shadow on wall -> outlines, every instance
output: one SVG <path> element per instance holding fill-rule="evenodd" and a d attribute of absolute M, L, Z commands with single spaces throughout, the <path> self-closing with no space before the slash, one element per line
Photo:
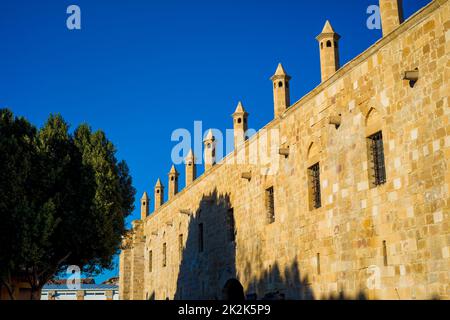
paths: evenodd
<path fill-rule="evenodd" d="M 220 194 L 215 189 L 211 194 L 203 196 L 196 210 L 189 219 L 188 228 L 181 228 L 187 231 L 185 245 L 180 252 L 182 256 L 178 274 L 177 287 L 174 299 L 181 300 L 235 300 L 243 297 L 243 293 L 236 284 L 236 250 L 235 237 L 236 233 L 233 208 L 228 194 Z"/>
<path fill-rule="evenodd" d="M 294 262 L 282 272 L 277 264 L 270 266 L 268 270 L 266 270 L 257 278 L 253 278 L 249 283 L 247 293 L 247 297 L 254 300 L 258 299 L 267 300 L 280 300 L 291 299 L 314 300 L 315 298 L 314 294 L 311 288 L 311 284 L 307 276 L 301 277 L 297 262 Z M 249 268 L 251 268 L 251 264 L 247 262 L 245 270 L 248 272 Z"/>
<path fill-rule="evenodd" d="M 355 297 L 351 297 L 342 292 L 336 295 L 318 296 L 314 293 L 312 280 L 307 275 L 303 276 L 300 273 L 300 269 L 297 261 L 295 261 L 281 271 L 279 265 L 275 264 L 263 272 L 260 277 L 250 280 L 246 295 L 248 299 L 257 300 L 314 300 L 318 299 L 325 300 L 354 300 Z M 366 300 L 367 298 L 365 294 L 361 292 L 357 295 L 356 300 Z M 249 262 L 246 264 L 246 271 L 250 266 Z"/>
<path fill-rule="evenodd" d="M 313 284 L 307 275 L 301 275 L 299 266 L 295 258 L 293 263 L 281 270 L 276 262 L 266 271 L 253 270 L 256 266 L 248 262 L 240 275 L 246 279 L 247 287 L 243 288 L 236 271 L 236 230 L 234 218 L 234 211 L 228 194 L 220 194 L 215 189 L 211 194 L 203 196 L 196 210 L 188 219 L 188 226 L 180 229 L 188 233 L 179 236 L 186 237 L 184 248 L 179 247 L 179 253 L 182 257 L 179 269 L 175 296 L 170 298 L 178 300 L 226 300 L 230 301 L 255 300 L 303 300 L 326 299 L 330 300 L 349 299 L 355 299 L 346 296 L 343 292 L 335 296 L 317 297 L 314 293 L 312 288 Z M 357 299 L 366 299 L 365 294 L 360 294 Z M 151 293 L 151 299 L 155 298 L 155 293 Z M 259 274 L 252 278 L 251 274 Z"/>

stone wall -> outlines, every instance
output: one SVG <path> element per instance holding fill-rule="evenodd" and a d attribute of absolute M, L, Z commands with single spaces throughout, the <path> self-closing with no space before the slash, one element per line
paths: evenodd
<path fill-rule="evenodd" d="M 445 0 L 436 0 L 409 19 L 392 33 L 382 39 L 288 109 L 282 117 L 273 121 L 238 149 L 143 221 L 134 225 L 134 232 L 140 234 L 135 240 L 133 249 L 123 251 L 121 258 L 121 299 L 221 299 L 226 281 L 235 278 L 241 282 L 247 295 L 254 298 L 283 296 L 287 299 L 327 299 L 331 298 L 410 299 L 450 298 L 450 220 L 449 216 L 450 156 L 450 109 L 448 103 L 450 87 L 450 4 Z M 383 135 L 387 182 L 377 188 L 371 182 L 367 145 L 367 136 L 381 130 Z M 307 169 L 319 161 L 320 166 L 322 208 L 311 210 Z M 269 224 L 267 219 L 266 190 L 273 186 L 275 197 L 275 223 Z M 402 72 L 419 68 L 420 78 L 413 86 L 402 78 Z M 229 214 L 234 216 L 235 240 L 231 242 Z M 199 224 L 203 224 L 204 251 L 200 253 Z M 278 151 L 281 146 L 289 147 L 289 157 L 281 156 Z M 342 119 L 339 127 L 329 124 L 330 116 Z M 248 164 L 234 164 L 235 160 L 244 156 Z M 166 243 L 167 264 L 163 265 L 163 247 Z M 242 179 L 242 172 L 251 172 L 251 180 Z M 254 160 L 262 155 L 265 160 L 256 164 Z M 150 249 L 153 263 L 150 272 L 149 259 Z M 180 234 L 183 241 L 183 249 L 179 248 Z M 279 139 L 273 136 L 271 132 L 279 132 Z"/>

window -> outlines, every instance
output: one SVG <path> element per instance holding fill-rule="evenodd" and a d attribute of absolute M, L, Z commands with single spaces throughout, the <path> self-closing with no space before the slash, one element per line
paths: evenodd
<path fill-rule="evenodd" d="M 283 82 L 280 81 L 278 84 L 278 85 L 281 89 L 283 86 Z"/>
<path fill-rule="evenodd" d="M 227 227 L 228 241 L 230 242 L 234 242 L 235 240 L 235 227 L 234 212 L 234 208 L 233 210 L 232 208 L 227 211 L 226 221 L 227 219 Z"/>
<path fill-rule="evenodd" d="M 309 180 L 310 188 L 310 199 L 311 209 L 316 209 L 321 208 L 321 199 L 320 178 L 320 169 L 319 162 L 308 169 Z"/>
<path fill-rule="evenodd" d="M 386 183 L 386 179 L 385 160 L 384 153 L 383 138 L 381 130 L 368 138 L 369 162 L 370 164 L 369 173 L 371 180 L 372 186 L 378 186 Z"/>
<path fill-rule="evenodd" d="M 237 121 L 239 125 L 240 124 L 242 123 L 242 119 L 240 118 L 239 117 Z"/>
<path fill-rule="evenodd" d="M 149 251 L 149 272 L 152 272 L 153 260 L 153 255 L 152 251 Z"/>
<path fill-rule="evenodd" d="M 204 232 L 203 223 L 200 223 L 198 226 L 198 234 L 199 248 L 199 252 L 203 252 L 204 250 Z"/>
<path fill-rule="evenodd" d="M 387 251 L 387 247 L 385 239 L 383 242 L 383 256 L 384 266 L 388 266 Z"/>
<path fill-rule="evenodd" d="M 167 265 L 167 245 L 165 242 L 163 245 L 163 267 L 166 267 Z"/>
<path fill-rule="evenodd" d="M 316 259 L 317 269 L 317 274 L 319 275 L 321 274 L 320 261 L 320 253 L 317 253 Z"/>
<path fill-rule="evenodd" d="M 331 41 L 327 41 L 326 46 L 328 47 L 332 47 L 332 42 Z"/>
<path fill-rule="evenodd" d="M 322 41 L 321 43 L 321 49 L 323 49 L 324 48 L 323 43 Z"/>
<path fill-rule="evenodd" d="M 274 194 L 274 189 L 275 188 L 271 187 L 266 190 L 266 203 L 267 217 L 267 221 L 270 225 L 271 224 L 275 222 L 275 213 Z"/>
<path fill-rule="evenodd" d="M 183 234 L 180 234 L 179 237 L 179 254 L 180 260 L 182 260 L 183 254 L 184 245 L 183 242 Z"/>

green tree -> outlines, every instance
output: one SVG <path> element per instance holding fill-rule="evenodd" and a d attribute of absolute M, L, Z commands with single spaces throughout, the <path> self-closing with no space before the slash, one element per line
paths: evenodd
<path fill-rule="evenodd" d="M 14 281 L 19 278 L 29 283 L 31 288 L 30 299 L 39 299 L 42 286 L 56 275 L 62 272 L 70 265 L 77 265 L 86 273 L 95 274 L 112 267 L 112 258 L 120 248 L 122 236 L 126 233 L 125 218 L 132 212 L 135 192 L 126 162 L 118 162 L 115 156 L 116 150 L 114 146 L 101 131 L 93 132 L 88 125 L 80 125 L 73 134 L 69 134 L 69 125 L 58 115 L 51 115 L 42 129 L 38 130 L 22 118 L 14 118 L 9 110 L 0 110 L 0 244 L 0 272 L 1 282 L 10 294 L 11 298 L 15 298 Z"/>

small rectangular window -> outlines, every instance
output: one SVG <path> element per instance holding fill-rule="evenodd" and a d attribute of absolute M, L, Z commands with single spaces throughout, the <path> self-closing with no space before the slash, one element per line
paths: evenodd
<path fill-rule="evenodd" d="M 203 223 L 200 223 L 198 226 L 198 232 L 199 238 L 198 236 L 199 246 L 199 252 L 203 252 L 204 250 L 204 232 Z"/>
<path fill-rule="evenodd" d="M 183 234 L 180 234 L 179 237 L 179 254 L 180 260 L 182 260 L 183 254 L 184 245 L 183 242 Z"/>
<path fill-rule="evenodd" d="M 368 138 L 369 166 L 369 173 L 372 186 L 375 187 L 386 183 L 386 176 L 385 161 L 383 139 L 382 132 L 380 131 L 369 137 Z"/>
<path fill-rule="evenodd" d="M 275 222 L 275 208 L 274 193 L 274 189 L 275 188 L 271 187 L 266 190 L 266 205 L 267 217 L 267 221 L 270 225 L 271 224 Z"/>
<path fill-rule="evenodd" d="M 228 241 L 230 242 L 234 242 L 235 240 L 235 226 L 234 213 L 234 209 L 232 208 L 228 210 L 226 218 L 227 218 L 227 225 Z"/>
<path fill-rule="evenodd" d="M 317 269 L 317 274 L 319 275 L 321 274 L 320 257 L 320 253 L 317 253 L 316 259 Z"/>
<path fill-rule="evenodd" d="M 388 266 L 387 248 L 386 242 L 384 239 L 383 244 L 383 254 L 384 266 Z"/>
<path fill-rule="evenodd" d="M 167 246 L 165 242 L 163 245 L 163 267 L 166 267 L 167 263 Z"/>
<path fill-rule="evenodd" d="M 320 167 L 319 163 L 317 163 L 309 168 L 308 171 L 309 180 L 310 198 L 310 205 L 311 209 L 317 209 L 321 208 L 321 196 L 320 175 Z"/>
<path fill-rule="evenodd" d="M 153 256 L 152 251 L 149 251 L 149 272 L 152 272 Z"/>

